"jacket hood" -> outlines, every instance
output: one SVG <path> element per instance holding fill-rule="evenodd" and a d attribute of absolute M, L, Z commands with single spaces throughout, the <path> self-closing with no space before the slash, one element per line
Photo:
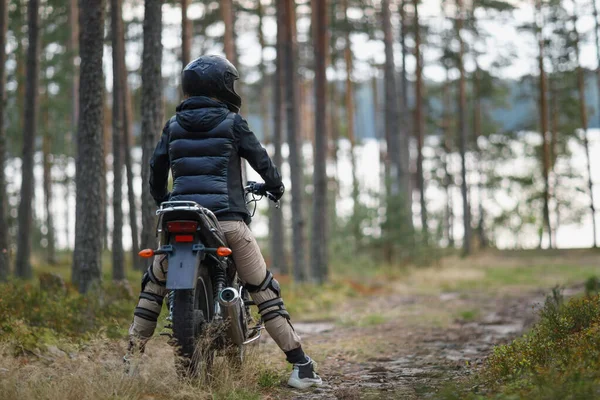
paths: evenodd
<path fill-rule="evenodd" d="M 176 108 L 176 119 L 180 126 L 189 131 L 200 130 L 209 130 L 215 127 L 219 124 L 227 117 L 230 112 L 225 103 L 205 96 L 196 96 L 185 100 Z"/>

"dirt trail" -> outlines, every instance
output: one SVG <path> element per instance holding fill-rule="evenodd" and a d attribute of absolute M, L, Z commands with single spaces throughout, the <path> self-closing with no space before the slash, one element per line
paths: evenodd
<path fill-rule="evenodd" d="M 544 301 L 544 291 L 535 292 L 498 295 L 443 293 L 438 296 L 403 296 L 373 297 L 369 299 L 366 309 L 374 309 L 384 304 L 387 310 L 398 310 L 398 318 L 375 326 L 343 328 L 331 323 L 297 323 L 296 327 L 311 350 L 324 350 L 325 357 L 319 365 L 319 369 L 327 384 L 309 394 L 285 390 L 278 393 L 276 399 L 411 399 L 432 398 L 436 390 L 448 380 L 467 374 L 487 356 L 494 345 L 507 342 L 521 333 L 535 321 L 536 306 Z M 466 321 L 458 316 L 445 326 L 432 326 L 428 315 L 452 315 L 462 308 L 477 316 Z M 348 351 L 335 352 L 335 348 L 350 347 L 358 339 L 370 349 L 367 355 L 348 356 Z M 269 340 L 264 345 L 268 348 L 275 346 Z M 346 307 L 351 310 L 354 305 L 350 304 Z M 420 318 L 414 318 L 416 313 Z"/>

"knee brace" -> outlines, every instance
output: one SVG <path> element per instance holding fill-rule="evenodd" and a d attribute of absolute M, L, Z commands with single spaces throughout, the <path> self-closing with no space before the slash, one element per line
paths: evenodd
<path fill-rule="evenodd" d="M 145 286 L 150 282 L 163 287 L 166 286 L 166 280 L 162 280 L 157 277 L 157 273 L 153 270 L 157 266 L 154 262 L 150 264 L 147 270 L 144 274 L 142 278 L 142 286 L 141 290 L 144 291 Z M 159 262 L 158 267 L 162 273 L 163 278 L 167 276 L 164 270 L 163 265 L 166 259 L 164 259 Z"/>
<path fill-rule="evenodd" d="M 151 322 L 157 322 L 162 307 L 164 296 L 163 292 L 167 290 L 164 287 L 165 283 L 157 280 L 152 270 L 152 266 L 150 266 L 147 272 L 142 276 L 141 291 L 137 307 L 136 307 L 133 315 Z"/>
<path fill-rule="evenodd" d="M 286 310 L 281 295 L 281 291 L 279 283 L 273 276 L 271 272 L 267 271 L 267 275 L 261 284 L 257 285 L 245 284 L 245 287 L 255 300 L 264 323 L 280 316 L 288 320 L 290 319 L 290 315 Z"/>

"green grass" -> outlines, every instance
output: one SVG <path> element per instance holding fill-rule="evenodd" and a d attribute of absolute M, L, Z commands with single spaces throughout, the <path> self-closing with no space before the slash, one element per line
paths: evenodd
<path fill-rule="evenodd" d="M 344 327 L 364 327 L 375 326 L 380 325 L 386 322 L 390 319 L 387 315 L 379 313 L 372 313 L 374 314 L 358 315 L 352 315 L 343 317 L 338 319 L 337 322 L 338 325 Z"/>
<path fill-rule="evenodd" d="M 476 320 L 479 316 L 479 310 L 471 309 L 467 310 L 463 310 L 458 313 L 458 317 L 462 320 L 466 322 L 470 322 Z"/>
<path fill-rule="evenodd" d="M 566 303 L 556 288 L 540 311 L 540 320 L 528 334 L 506 345 L 496 347 L 483 368 L 472 378 L 462 384 L 448 387 L 440 394 L 440 398 L 448 400 L 455 399 L 524 399 L 537 400 L 590 399 L 597 398 L 600 391 L 600 295 L 595 295 L 575 298 Z"/>
<path fill-rule="evenodd" d="M 260 371 L 258 379 L 258 385 L 263 389 L 267 389 L 276 387 L 280 385 L 284 377 L 279 373 L 272 370 L 266 369 L 261 371 Z"/>
<path fill-rule="evenodd" d="M 581 265 L 573 264 L 542 264 L 518 265 L 498 265 L 486 266 L 472 270 L 479 272 L 471 277 L 467 276 L 463 279 L 451 280 L 442 283 L 441 287 L 446 291 L 470 292 L 474 290 L 490 292 L 519 289 L 523 290 L 544 287 L 552 287 L 558 285 L 569 285 L 581 282 L 598 272 L 598 264 Z"/>

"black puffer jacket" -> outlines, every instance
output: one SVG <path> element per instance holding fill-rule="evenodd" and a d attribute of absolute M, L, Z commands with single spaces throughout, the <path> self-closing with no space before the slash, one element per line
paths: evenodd
<path fill-rule="evenodd" d="M 224 103 L 205 97 L 193 97 L 186 100 L 178 106 L 176 115 L 167 122 L 150 163 L 151 170 L 150 179 L 151 194 L 158 204 L 167 200 L 183 200 L 194 201 L 212 211 L 219 220 L 243 220 L 249 223 L 250 218 L 245 202 L 241 170 L 241 157 L 245 158 L 262 177 L 267 187 L 278 188 L 282 185 L 281 175 L 254 134 L 248 127 L 247 122 L 237 114 L 230 112 Z M 173 176 L 173 189 L 170 194 L 167 188 L 169 168 Z"/>

